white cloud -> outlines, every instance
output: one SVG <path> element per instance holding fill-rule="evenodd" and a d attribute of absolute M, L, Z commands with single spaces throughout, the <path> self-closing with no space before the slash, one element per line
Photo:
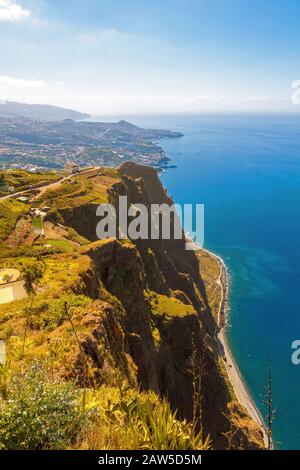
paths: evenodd
<path fill-rule="evenodd" d="M 7 76 L 0 75 L 0 84 L 9 87 L 39 87 L 46 86 L 46 82 L 39 80 L 23 79 Z"/>
<path fill-rule="evenodd" d="M 31 11 L 25 9 L 20 5 L 12 0 L 0 0 L 0 23 L 3 22 L 9 22 L 13 23 L 17 22 L 21 22 L 27 19 L 28 19 L 31 14 Z"/>
<path fill-rule="evenodd" d="M 46 86 L 46 82 L 40 80 L 26 79 L 17 78 L 9 76 L 0 75 L 0 103 L 4 102 L 9 99 L 9 94 L 13 93 L 18 92 L 30 89 L 34 89 Z"/>

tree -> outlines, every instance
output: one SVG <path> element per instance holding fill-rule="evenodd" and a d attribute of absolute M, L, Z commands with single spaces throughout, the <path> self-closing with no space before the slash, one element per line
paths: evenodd
<path fill-rule="evenodd" d="M 44 273 L 44 264 L 40 262 L 36 262 L 36 263 L 26 266 L 23 271 L 24 282 L 24 286 L 26 291 L 28 295 L 33 294 L 35 293 L 36 287 L 39 281 L 42 277 Z"/>
<path fill-rule="evenodd" d="M 24 334 L 22 352 L 22 356 L 24 356 L 26 343 L 27 333 L 28 328 L 29 324 L 29 320 L 31 315 L 31 311 L 37 286 L 44 273 L 45 267 L 42 262 L 35 262 L 35 263 L 27 266 L 23 269 L 24 285 L 26 291 L 29 296 L 31 296 L 31 300 L 29 308 L 26 309 L 26 321 L 25 323 Z"/>

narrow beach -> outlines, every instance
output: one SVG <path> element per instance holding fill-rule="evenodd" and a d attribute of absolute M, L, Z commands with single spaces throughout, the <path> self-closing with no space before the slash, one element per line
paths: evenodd
<path fill-rule="evenodd" d="M 218 260 L 220 271 L 218 282 L 221 288 L 221 297 L 218 315 L 218 323 L 219 329 L 216 336 L 218 340 L 222 358 L 234 391 L 239 402 L 247 411 L 250 417 L 259 424 L 262 431 L 265 447 L 268 445 L 268 440 L 267 429 L 262 417 L 251 396 L 245 384 L 228 344 L 226 336 L 228 305 L 229 275 L 225 264 L 222 258 L 207 250 L 201 249 L 211 256 Z"/>

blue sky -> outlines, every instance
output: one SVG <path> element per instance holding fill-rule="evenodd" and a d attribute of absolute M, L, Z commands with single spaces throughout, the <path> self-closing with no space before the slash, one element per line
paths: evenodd
<path fill-rule="evenodd" d="M 0 0 L 0 84 L 2 98 L 31 102 L 43 102 L 76 108 L 99 114 L 222 111 L 240 110 L 298 111 L 297 106 L 291 104 L 292 82 L 300 78 L 300 2 L 295 0 L 58 0 Z"/>

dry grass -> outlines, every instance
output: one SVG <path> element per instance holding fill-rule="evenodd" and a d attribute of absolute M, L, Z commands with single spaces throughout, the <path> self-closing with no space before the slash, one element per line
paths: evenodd
<path fill-rule="evenodd" d="M 208 301 L 212 314 L 216 321 L 218 321 L 218 315 L 221 298 L 220 271 L 220 267 L 217 259 L 205 251 L 200 250 L 196 253 L 199 260 L 200 273 L 205 285 L 206 294 L 207 294 Z"/>
<path fill-rule="evenodd" d="M 62 183 L 54 190 L 51 189 L 44 192 L 42 196 L 38 198 L 37 202 L 49 205 L 53 208 L 65 209 L 88 204 L 100 204 L 108 202 L 107 190 L 118 180 L 112 174 L 104 174 L 99 177 L 99 173 L 90 175 L 88 174 L 79 175 Z"/>
<path fill-rule="evenodd" d="M 31 186 L 42 183 L 47 182 L 51 183 L 59 179 L 60 175 L 55 173 L 38 173 L 36 174 L 30 173 L 24 170 L 9 170 L 5 171 L 0 171 L 0 180 L 4 189 L 3 193 L 8 193 L 8 187 L 13 187 L 15 191 L 21 191 L 25 190 Z"/>
<path fill-rule="evenodd" d="M 29 206 L 16 200 L 12 199 L 7 199 L 0 202 L 0 241 L 5 240 L 13 230 L 18 220 L 22 215 L 26 214 L 29 210 Z"/>

